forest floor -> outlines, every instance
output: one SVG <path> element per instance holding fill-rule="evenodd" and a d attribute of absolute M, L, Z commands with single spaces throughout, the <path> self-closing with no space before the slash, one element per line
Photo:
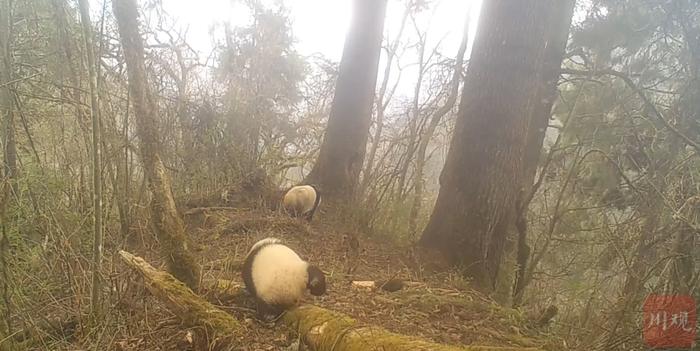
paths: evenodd
<path fill-rule="evenodd" d="M 442 344 L 526 347 L 536 347 L 548 350 L 561 350 L 566 348 L 563 340 L 544 329 L 531 327 L 537 318 L 523 312 L 503 307 L 469 288 L 469 284 L 457 274 L 428 272 L 408 247 L 401 246 L 382 236 L 371 236 L 337 224 L 321 211 L 311 223 L 291 218 L 276 212 L 235 208 L 201 208 L 183 210 L 193 249 L 203 268 L 201 295 L 218 307 L 230 313 L 246 326 L 245 339 L 238 350 L 295 350 L 295 330 L 259 322 L 255 317 L 252 300 L 241 288 L 240 265 L 252 244 L 265 237 L 277 237 L 307 260 L 317 265 L 327 274 L 327 295 L 319 297 L 308 296 L 305 302 L 345 314 L 362 324 L 382 327 L 388 331 L 418 337 Z M 109 280 L 104 291 L 104 322 L 93 327 L 87 314 L 90 304 L 89 257 L 57 249 L 54 254 L 29 255 L 21 260 L 22 268 L 15 279 L 24 293 L 15 297 L 22 307 L 16 311 L 16 324 L 25 327 L 14 338 L 34 341 L 31 350 L 195 350 L 197 332 L 187 327 L 145 288 L 142 278 L 118 259 L 115 253 L 125 245 L 112 238 L 105 241 L 105 279 Z M 131 243 L 126 250 L 144 259 L 157 268 L 165 269 L 158 250 L 159 244 L 146 223 L 140 220 L 136 243 Z M 393 292 L 354 286 L 352 281 L 385 281 L 396 278 L 408 282 L 403 289 Z M 226 284 L 235 285 L 236 289 L 224 289 Z M 60 241 L 55 244 L 71 247 Z"/>
<path fill-rule="evenodd" d="M 228 280 L 241 285 L 239 266 L 250 246 L 259 239 L 272 236 L 281 239 L 304 258 L 320 266 L 327 273 L 328 291 L 324 297 L 309 297 L 306 302 L 346 314 L 362 323 L 380 326 L 392 332 L 421 337 L 435 342 L 457 345 L 471 345 L 541 347 L 547 349 L 564 349 L 563 341 L 543 331 L 528 328 L 528 321 L 521 312 L 501 307 L 487 298 L 469 289 L 464 281 L 449 273 L 422 276 L 420 267 L 416 267 L 408 250 L 380 238 L 372 239 L 363 234 L 339 230 L 319 216 L 310 224 L 275 213 L 234 209 L 220 209 L 190 214 L 185 216 L 197 256 L 203 260 L 203 295 L 218 307 L 231 313 L 249 327 L 248 340 L 241 350 L 293 350 L 288 346 L 295 341 L 292 332 L 281 327 L 274 327 L 256 321 L 251 301 L 242 303 L 234 296 L 228 296 L 212 286 Z M 192 350 L 192 332 L 185 327 L 153 297 L 141 288 L 139 292 L 120 304 L 120 313 L 126 320 L 119 322 L 125 326 L 112 342 L 116 350 Z M 397 278 L 412 282 L 398 292 L 354 287 L 351 281 L 379 281 Z M 154 265 L 160 265 L 156 251 L 135 252 Z M 361 245 L 354 256 L 348 238 L 356 237 Z M 355 268 L 353 274 L 346 274 L 350 266 Z M 131 284 L 141 280 L 132 275 Z"/>

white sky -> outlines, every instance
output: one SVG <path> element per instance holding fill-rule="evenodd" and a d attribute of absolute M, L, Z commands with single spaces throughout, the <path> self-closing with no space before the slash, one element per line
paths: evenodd
<path fill-rule="evenodd" d="M 346 32 L 350 21 L 352 0 L 284 0 L 283 2 L 289 10 L 297 43 L 296 48 L 303 55 L 319 53 L 335 61 L 340 61 Z M 233 25 L 246 23 L 248 19 L 244 7 L 233 0 L 200 0 L 196 1 L 180 0 L 162 0 L 163 8 L 177 20 L 179 25 L 187 29 L 187 39 L 192 46 L 206 56 L 213 45 L 209 32 L 212 24 L 230 21 Z M 470 11 L 472 18 L 472 38 L 473 36 L 481 0 L 436 0 L 424 17 L 429 17 L 430 11 L 434 11 L 429 42 L 434 44 L 444 37 L 441 47 L 444 54 L 452 56 L 456 53 L 467 11 Z M 403 1 L 389 0 L 385 25 L 385 32 L 391 36 L 397 31 L 403 11 Z M 407 27 L 408 34 L 412 27 Z"/>

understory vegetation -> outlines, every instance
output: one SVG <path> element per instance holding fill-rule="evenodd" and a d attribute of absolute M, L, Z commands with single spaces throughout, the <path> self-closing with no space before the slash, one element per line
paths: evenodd
<path fill-rule="evenodd" d="M 689 0 L 523 0 L 524 13 L 517 13 L 503 0 L 468 5 L 448 36 L 436 31 L 438 0 L 356 0 L 342 59 L 300 52 L 289 1 L 238 0 L 235 4 L 247 20 L 212 24 L 210 52 L 196 49 L 179 19 L 167 13 L 165 1 L 0 0 L 0 110 L 3 157 L 0 204 L 0 350 L 205 350 L 212 346 L 234 350 L 359 349 L 355 342 L 372 339 L 399 350 L 424 348 L 503 350 L 627 350 L 644 348 L 642 306 L 649 294 L 683 294 L 698 299 L 700 212 L 700 2 Z M 241 290 L 240 266 L 252 243 L 269 236 L 279 237 L 327 274 L 330 292 L 289 313 L 273 327 L 256 320 L 253 301 Z M 235 338 L 211 342 L 202 315 L 152 291 L 155 287 L 124 258 L 139 257 L 208 313 L 226 329 L 239 330 Z M 319 183 L 323 200 L 312 222 L 289 217 L 279 205 L 285 190 L 300 183 Z M 330 336 L 355 347 L 313 338 L 327 316 L 334 318 Z M 402 290 L 390 292 L 381 287 L 393 278 L 403 281 Z"/>

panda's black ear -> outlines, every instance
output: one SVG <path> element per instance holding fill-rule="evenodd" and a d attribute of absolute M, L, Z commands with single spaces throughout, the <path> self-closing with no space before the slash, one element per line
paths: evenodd
<path fill-rule="evenodd" d="M 319 296 L 325 294 L 326 290 L 326 285 L 325 276 L 323 272 L 317 267 L 310 264 L 307 269 L 308 276 L 308 280 L 307 287 L 312 295 Z"/>

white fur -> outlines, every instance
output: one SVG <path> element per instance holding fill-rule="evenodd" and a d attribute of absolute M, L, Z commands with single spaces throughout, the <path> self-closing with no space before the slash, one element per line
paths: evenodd
<path fill-rule="evenodd" d="M 278 239 L 273 237 L 269 237 L 260 240 L 253 245 L 250 249 L 248 253 L 249 254 L 258 247 L 264 244 L 280 244 L 281 240 Z"/>
<path fill-rule="evenodd" d="M 275 243 L 264 247 L 257 252 L 252 264 L 252 278 L 258 297 L 269 304 L 276 304 L 288 306 L 296 305 L 304 296 L 307 286 L 308 281 L 307 262 L 303 261 L 295 252 L 286 246 L 279 244 L 279 240 L 270 237 L 267 242 Z M 256 245 L 263 244 L 260 240 Z"/>
<path fill-rule="evenodd" d="M 283 199 L 283 203 L 284 207 L 290 214 L 303 215 L 309 212 L 313 209 L 317 194 L 314 188 L 308 185 L 303 185 L 301 186 L 296 186 L 290 189 L 285 195 Z"/>

